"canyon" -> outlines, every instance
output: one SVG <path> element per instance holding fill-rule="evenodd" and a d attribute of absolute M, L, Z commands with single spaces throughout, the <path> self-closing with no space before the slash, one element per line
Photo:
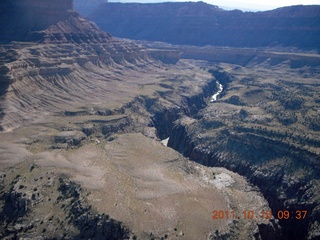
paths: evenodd
<path fill-rule="evenodd" d="M 265 49 L 208 46 L 204 48 L 164 43 L 120 39 L 100 30 L 94 23 L 88 21 L 72 9 L 73 1 L 60 1 L 55 4 L 45 1 L 23 0 L 1 2 L 0 27 L 5 34 L 0 36 L 0 189 L 0 238 L 5 239 L 19 238 L 44 239 L 315 239 L 319 239 L 319 136 L 319 55 L 314 52 L 295 52 Z M 289 220 L 280 219 L 278 212 L 286 210 L 292 212 Z M 306 216 L 297 219 L 296 211 L 308 210 Z M 28 10 L 18 21 L 15 14 L 21 13 L 21 6 Z M 169 137 L 167 147 L 160 142 Z M 42 19 L 41 24 L 37 24 L 36 18 Z"/>
<path fill-rule="evenodd" d="M 318 132 L 313 130 L 313 121 L 318 122 L 317 118 L 318 104 L 314 102 L 313 98 L 318 90 L 318 78 L 305 78 L 302 85 L 300 70 L 295 70 L 284 64 L 271 67 L 267 70 L 254 65 L 255 69 L 226 64 L 220 64 L 212 72 L 216 79 L 226 87 L 225 95 L 211 103 L 193 117 L 182 117 L 176 121 L 169 138 L 168 145 L 193 160 L 205 166 L 225 167 L 244 176 L 261 190 L 268 201 L 275 215 L 285 209 L 292 213 L 304 209 L 308 211 L 308 217 L 302 221 L 292 218 L 280 221 L 284 235 L 289 239 L 313 239 L 318 233 L 319 205 L 319 143 Z M 282 80 L 283 72 L 286 68 L 290 75 L 290 81 Z M 307 97 L 297 86 L 302 86 L 309 89 Z M 312 69 L 304 68 L 305 74 Z M 300 107 L 296 101 L 301 101 Z M 283 89 L 287 89 L 282 94 Z M 277 91 L 274 90 L 277 85 Z"/>
<path fill-rule="evenodd" d="M 60 7 L 43 1 L 33 8 L 36 1 L 7 1 L 2 9 L 1 27 L 6 34 L 1 36 L 1 120 L 1 175 L 0 195 L 1 221 L 0 235 L 2 239 L 22 238 L 53 239 L 132 239 L 175 238 L 186 239 L 227 237 L 247 239 L 253 236 L 274 237 L 281 234 L 276 219 L 255 219 L 248 224 L 245 219 L 212 219 L 213 209 L 226 210 L 230 207 L 240 215 L 242 208 L 249 208 L 257 212 L 269 209 L 268 204 L 262 195 L 241 176 L 221 168 L 209 168 L 190 162 L 177 152 L 164 146 L 160 143 L 155 125 L 155 115 L 165 116 L 164 112 L 169 109 L 175 112 L 196 112 L 198 107 L 192 101 L 205 105 L 205 99 L 215 90 L 211 74 L 200 68 L 194 61 L 180 60 L 178 51 L 146 48 L 132 41 L 115 39 L 109 34 L 101 31 L 92 23 L 88 22 L 62 1 Z M 13 17 L 21 11 L 21 4 L 31 7 L 17 23 Z M 36 17 L 45 20 L 37 25 Z"/>

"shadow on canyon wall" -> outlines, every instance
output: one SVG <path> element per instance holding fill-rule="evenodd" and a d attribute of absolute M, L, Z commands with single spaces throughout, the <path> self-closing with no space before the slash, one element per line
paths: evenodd
<path fill-rule="evenodd" d="M 242 47 L 292 47 L 309 50 L 320 50 L 320 31 L 318 27 L 320 23 L 320 6 L 316 5 L 304 6 L 303 5 L 286 7 L 264 12 L 243 12 L 239 10 L 227 11 L 216 6 L 201 2 L 182 2 L 180 3 L 157 3 L 151 4 L 129 3 L 106 3 L 102 4 L 91 13 L 87 17 L 96 23 L 99 27 L 117 37 L 122 37 L 139 40 L 158 41 L 167 42 L 172 44 L 202 46 L 208 45 L 217 46 Z M 81 10 L 81 6 L 75 5 Z"/>

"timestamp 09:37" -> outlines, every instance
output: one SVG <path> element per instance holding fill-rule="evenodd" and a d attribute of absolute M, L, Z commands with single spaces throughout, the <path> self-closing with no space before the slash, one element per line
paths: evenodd
<path fill-rule="evenodd" d="M 250 219 L 248 220 L 255 219 L 270 219 L 275 218 L 281 220 L 286 220 L 291 219 L 302 220 L 306 218 L 307 216 L 307 210 L 298 210 L 294 211 L 284 210 L 278 210 L 275 215 L 273 214 L 271 210 L 261 210 L 260 212 L 256 212 L 252 210 L 245 210 L 239 213 L 237 213 L 233 210 L 213 210 L 212 213 L 212 218 L 213 220 L 222 219 Z"/>

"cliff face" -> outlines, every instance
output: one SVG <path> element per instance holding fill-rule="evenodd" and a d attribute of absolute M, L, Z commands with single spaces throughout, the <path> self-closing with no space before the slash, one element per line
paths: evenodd
<path fill-rule="evenodd" d="M 319 183 L 320 170 L 319 141 L 318 132 L 309 127 L 309 123 L 313 117 L 313 109 L 318 107 L 318 102 L 311 99 L 319 97 L 316 89 L 311 90 L 310 86 L 317 82 L 317 76 L 311 77 L 305 82 L 300 82 L 301 73 L 307 74 L 318 70 L 314 69 L 291 69 L 290 81 L 272 81 L 282 75 L 282 71 L 289 67 L 284 64 L 272 67 L 268 70 L 258 65 L 254 65 L 256 70 L 235 66 L 222 64 L 211 73 L 225 87 L 220 99 L 210 104 L 196 115 L 192 117 L 184 117 L 176 121 L 171 133 L 168 145 L 193 160 L 206 166 L 214 166 L 225 167 L 247 177 L 254 184 L 260 189 L 269 202 L 275 218 L 279 219 L 284 235 L 284 239 L 319 239 L 319 233 L 316 229 L 319 224 Z M 304 219 L 297 219 L 295 214 L 303 209 L 308 211 Z M 289 211 L 291 215 L 286 219 L 281 219 L 278 213 L 285 210 Z M 309 89 L 307 96 L 297 90 L 297 85 L 300 89 L 305 87 Z M 291 99 L 290 92 L 295 91 L 295 96 Z M 311 103 L 314 106 L 305 106 L 306 102 Z M 300 105 L 295 100 L 300 99 Z M 294 101 L 293 105 L 288 103 Z"/>
<path fill-rule="evenodd" d="M 243 66 L 251 65 L 257 63 L 266 62 L 270 62 L 273 66 L 282 62 L 289 62 L 291 68 L 300 68 L 306 66 L 316 67 L 320 65 L 320 59 L 319 55 L 315 54 L 302 54 L 290 52 L 285 53 L 283 52 L 272 52 L 260 50 L 254 48 L 250 49 L 240 48 L 218 47 L 214 47 L 210 46 L 202 47 L 182 46 L 180 48 L 182 53 L 181 57 L 188 59 L 195 59 L 204 60 L 212 62 L 222 62 L 236 64 Z"/>
<path fill-rule="evenodd" d="M 191 2 L 183 3 L 158 3 L 154 4 L 118 3 L 108 3 L 101 5 L 89 17 L 103 29 L 108 31 L 115 36 L 142 40 L 161 41 L 176 44 L 203 46 L 206 45 L 221 46 L 244 47 L 267 47 L 271 46 L 294 47 L 305 49 L 320 49 L 319 43 L 320 41 L 319 36 L 320 6 L 296 6 L 277 9 L 265 12 L 243 12 L 238 10 L 230 11 L 222 10 L 215 6 L 200 2 L 195 3 Z"/>
<path fill-rule="evenodd" d="M 205 166 L 220 167 L 224 167 L 247 177 L 249 181 L 258 187 L 268 201 L 271 207 L 275 218 L 279 218 L 279 212 L 286 210 L 290 212 L 290 219 L 280 219 L 280 224 L 284 235 L 283 239 L 318 239 L 319 234 L 316 229 L 319 224 L 318 220 L 319 216 L 318 208 L 320 203 L 317 197 L 319 185 L 319 167 L 317 163 L 319 160 L 319 156 L 305 152 L 285 144 L 256 136 L 252 136 L 241 133 L 237 133 L 233 135 L 227 135 L 218 139 L 224 143 L 217 143 L 215 138 L 207 139 L 207 143 L 199 143 L 190 132 L 195 130 L 187 124 L 182 122 L 186 119 L 174 126 L 169 142 L 169 146 L 184 154 L 187 157 Z M 307 211 L 305 219 L 296 218 L 296 214 L 302 210 Z"/>
<path fill-rule="evenodd" d="M 72 12 L 73 6 L 72 0 L 61 0 L 53 2 L 48 1 L 30 0 L 22 1 L 24 0 L 16 0 L 12 1 L 6 0 L 1 2 L 0 8 L 1 18 L 0 16 L 1 29 L 2 35 L 1 33 L 0 41 L 3 42 L 15 40 L 16 41 L 22 41 L 39 40 L 40 36 L 37 36 L 37 32 L 41 31 L 58 22 L 59 21 L 67 19 L 71 15 L 78 15 L 74 12 Z"/>
<path fill-rule="evenodd" d="M 2 1 L 0 7 L 0 30 L 2 33 L 0 37 L 0 42 L 4 43 L 12 41 L 34 42 L 55 43 L 62 43 L 101 42 L 106 42 L 111 38 L 110 34 L 103 32 L 96 26 L 80 17 L 78 13 L 73 10 L 73 0 L 45 1 L 30 0 L 26 1 L 14 0 L 16 1 Z"/>

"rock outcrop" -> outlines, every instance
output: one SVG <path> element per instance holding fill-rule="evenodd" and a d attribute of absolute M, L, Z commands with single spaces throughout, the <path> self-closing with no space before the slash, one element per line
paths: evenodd
<path fill-rule="evenodd" d="M 53 147 L 60 148 L 67 148 L 73 146 L 78 146 L 82 143 L 80 142 L 86 138 L 86 136 L 83 132 L 77 131 L 64 131 L 62 132 L 61 132 L 54 137 L 54 142 L 58 144 L 57 145 Z"/>
<path fill-rule="evenodd" d="M 8 186 L 5 193 L 1 192 L 1 214 L 0 219 L 1 223 L 0 232 L 1 239 L 21 238 L 26 237 L 30 238 L 45 239 L 51 238 L 62 239 L 68 238 L 83 239 L 129 239 L 131 233 L 120 222 L 115 220 L 104 214 L 100 214 L 93 210 L 87 203 L 85 197 L 81 194 L 85 193 L 79 185 L 69 180 L 64 174 L 58 175 L 53 171 L 41 172 L 40 168 L 34 164 L 31 164 L 29 169 L 27 169 L 28 176 L 17 175 L 11 183 L 6 182 Z M 50 212 L 49 209 L 53 209 L 56 206 L 55 210 Z M 63 224 L 63 228 L 58 226 Z M 3 176 L 1 176 L 1 181 L 3 180 Z M 32 215 L 33 217 L 27 216 Z"/>

